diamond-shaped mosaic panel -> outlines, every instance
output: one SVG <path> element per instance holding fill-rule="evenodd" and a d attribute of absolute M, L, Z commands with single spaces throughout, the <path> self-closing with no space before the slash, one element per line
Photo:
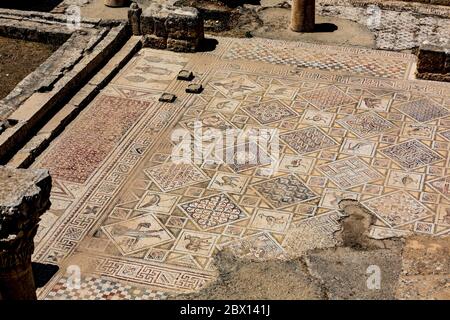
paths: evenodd
<path fill-rule="evenodd" d="M 431 213 L 428 209 L 412 196 L 402 190 L 394 193 L 365 201 L 363 201 L 363 204 L 376 215 L 392 227 L 404 225 L 429 216 Z"/>
<path fill-rule="evenodd" d="M 342 125 L 350 130 L 358 136 L 364 138 L 374 136 L 395 128 L 394 124 L 387 120 L 372 112 L 367 112 L 349 116 L 339 121 Z"/>
<path fill-rule="evenodd" d="M 304 154 L 313 152 L 322 149 L 330 147 L 336 146 L 337 144 L 332 138 L 325 134 L 319 129 L 314 127 L 307 128 L 291 132 L 280 135 L 280 138 L 284 141 L 294 150 L 300 154 Z"/>
<path fill-rule="evenodd" d="M 406 169 L 413 169 L 424 166 L 443 159 L 441 156 L 426 146 L 422 143 L 416 140 L 411 140 L 383 149 L 381 152 L 396 162 L 401 166 Z"/>
<path fill-rule="evenodd" d="M 276 99 L 272 101 L 263 102 L 259 104 L 250 106 L 243 108 L 243 110 L 253 117 L 262 124 L 267 124 L 275 122 L 296 116 L 296 113 L 292 110 Z"/>
<path fill-rule="evenodd" d="M 253 188 L 259 192 L 263 198 L 267 200 L 274 208 L 278 208 L 309 200 L 317 197 L 317 195 L 304 184 L 297 176 L 292 174 L 283 176 L 253 185 Z"/>
<path fill-rule="evenodd" d="M 158 186 L 162 191 L 168 191 L 183 187 L 204 181 L 208 179 L 201 171 L 191 164 L 177 164 L 170 162 L 161 165 L 143 170 L 149 177 L 153 179 Z"/>
<path fill-rule="evenodd" d="M 428 184 L 440 193 L 445 197 L 450 200 L 450 176 L 446 176 L 446 177 L 439 178 L 439 179 L 428 182 Z"/>
<path fill-rule="evenodd" d="M 202 229 L 207 229 L 212 228 L 246 218 L 247 214 L 225 194 L 219 194 L 188 202 L 180 205 L 180 208 Z"/>
<path fill-rule="evenodd" d="M 450 115 L 450 113 L 448 110 L 437 103 L 427 98 L 425 98 L 418 100 L 409 102 L 402 106 L 398 108 L 401 111 L 417 121 L 422 122 L 427 122 L 445 116 Z"/>
<path fill-rule="evenodd" d="M 342 106 L 356 101 L 354 99 L 345 93 L 341 90 L 333 86 L 325 88 L 319 89 L 308 92 L 302 93 L 301 96 L 310 103 L 321 110 L 333 107 L 337 107 Z"/>
<path fill-rule="evenodd" d="M 382 175 L 377 171 L 368 166 L 364 161 L 356 157 L 352 157 L 354 158 L 345 159 L 321 166 L 318 168 L 327 176 L 337 185 L 341 188 L 345 189 L 350 188 L 367 183 L 371 182 L 378 179 L 382 178 Z"/>

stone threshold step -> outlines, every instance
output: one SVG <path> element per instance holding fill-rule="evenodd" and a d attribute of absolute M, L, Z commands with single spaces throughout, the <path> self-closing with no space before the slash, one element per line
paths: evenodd
<path fill-rule="evenodd" d="M 17 168 L 28 168 L 33 162 L 64 129 L 96 96 L 112 79 L 139 50 L 142 44 L 140 36 L 132 36 L 125 44 L 108 62 L 87 84 L 78 91 L 70 101 L 66 104 L 29 140 L 27 144 L 14 155 L 6 165 Z"/>

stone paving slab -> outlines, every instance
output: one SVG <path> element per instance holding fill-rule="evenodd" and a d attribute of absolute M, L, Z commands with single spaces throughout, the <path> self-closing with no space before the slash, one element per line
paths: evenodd
<path fill-rule="evenodd" d="M 290 235 L 297 226 L 310 227 L 325 246 L 334 244 L 329 238 L 339 227 L 338 202 L 343 199 L 359 200 L 375 217 L 369 233 L 374 238 L 422 234 L 439 237 L 450 233 L 449 155 L 450 137 L 450 84 L 401 79 L 407 74 L 407 67 L 393 71 L 393 78 L 356 73 L 343 74 L 320 68 L 299 68 L 289 63 L 271 63 L 261 50 L 261 59 L 227 59 L 237 42 L 243 50 L 273 46 L 275 42 L 253 39 L 244 41 L 219 38 L 219 45 L 213 53 L 185 54 L 142 49 L 33 164 L 34 168 L 49 168 L 54 180 L 51 209 L 44 215 L 37 238 L 35 261 L 57 264 L 62 268 L 57 277 L 39 292 L 40 299 L 71 297 L 103 298 L 96 293 L 97 282 L 108 281 L 104 288 L 106 297 L 115 284 L 143 287 L 154 292 L 175 293 L 196 291 L 215 279 L 218 274 L 211 257 L 219 250 L 227 248 L 238 257 L 260 261 L 287 259 L 294 252 Z M 256 128 L 278 129 L 280 146 L 279 168 L 268 177 L 267 164 L 220 165 L 207 162 L 178 164 L 171 161 L 174 144 L 170 137 L 175 129 L 183 129 L 193 134 L 194 120 L 200 121 L 206 128 L 222 130 L 228 128 L 241 129 L 248 137 Z M 67 265 L 78 265 L 86 282 L 84 292 L 77 295 L 62 285 Z M 194 72 L 194 81 L 203 85 L 204 91 L 198 95 L 185 93 L 187 83 L 175 79 L 182 68 Z M 401 55 L 375 51 L 366 51 L 382 68 L 397 60 Z M 175 103 L 162 103 L 157 100 L 164 91 L 178 95 Z M 294 57 L 300 45 L 285 42 L 284 46 Z M 233 151 L 233 158 L 241 156 Z"/>

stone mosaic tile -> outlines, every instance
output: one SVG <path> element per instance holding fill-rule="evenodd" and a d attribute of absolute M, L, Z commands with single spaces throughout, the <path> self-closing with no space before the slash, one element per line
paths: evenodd
<path fill-rule="evenodd" d="M 318 128 L 314 127 L 307 128 L 291 132 L 280 135 L 280 139 L 284 141 L 288 146 L 301 155 L 317 151 L 326 148 L 332 147 L 338 145 L 335 141 Z"/>
<path fill-rule="evenodd" d="M 391 122 L 372 112 L 368 112 L 364 113 L 361 113 L 354 115 L 349 116 L 339 121 L 342 125 L 350 130 L 354 133 L 361 138 L 366 138 L 381 134 L 382 133 L 394 129 L 395 127 Z"/>
<path fill-rule="evenodd" d="M 180 208 L 203 230 L 212 228 L 233 222 L 246 218 L 247 215 L 230 197 L 223 193 L 211 196 L 185 203 L 180 205 Z"/>
<path fill-rule="evenodd" d="M 144 288 L 137 287 L 133 285 L 110 280 L 101 277 L 91 276 L 82 277 L 79 288 L 74 285 L 70 285 L 69 279 L 64 275 L 51 289 L 49 293 L 44 298 L 44 300 L 163 300 L 167 299 L 168 295 L 166 292 Z"/>
<path fill-rule="evenodd" d="M 297 176 L 291 174 L 289 175 L 283 176 L 267 181 L 253 185 L 251 186 L 260 193 L 262 197 L 270 203 L 273 208 L 278 208 L 293 204 L 310 200 L 318 196 L 302 182 Z"/>
<path fill-rule="evenodd" d="M 64 134 L 64 138 L 56 143 L 51 152 L 44 156 L 41 162 L 41 166 L 49 169 L 52 176 L 63 180 L 81 183 L 86 181 L 106 158 L 123 136 L 134 124 L 137 119 L 146 111 L 152 108 L 152 104 L 146 101 L 126 99 L 101 95 L 94 102 L 92 107 L 81 114 L 78 121 Z"/>
<path fill-rule="evenodd" d="M 397 108 L 408 116 L 419 122 L 427 122 L 439 118 L 450 115 L 450 111 L 445 108 L 437 103 L 427 98 L 421 99 L 409 102 Z"/>
<path fill-rule="evenodd" d="M 353 157 L 347 159 L 336 161 L 330 164 L 327 164 L 319 167 L 320 170 L 327 176 L 337 185 L 342 189 L 346 189 L 351 188 L 356 186 L 374 181 L 382 178 L 382 176 L 379 172 L 372 168 L 366 163 L 358 157 Z"/>
<path fill-rule="evenodd" d="M 341 90 L 334 86 L 324 88 L 315 90 L 299 94 L 301 97 L 319 109 L 324 110 L 329 108 L 343 106 L 355 102 L 355 100 Z"/>
<path fill-rule="evenodd" d="M 247 112 L 250 116 L 254 117 L 258 122 L 264 125 L 267 124 L 291 118 L 298 115 L 295 112 L 286 106 L 281 102 L 277 100 L 273 100 L 271 101 L 263 102 L 252 106 L 244 107 L 243 110 Z"/>
<path fill-rule="evenodd" d="M 170 162 L 158 166 L 146 169 L 145 172 L 150 178 L 152 178 L 162 191 L 168 191 L 179 188 L 198 183 L 207 180 L 207 176 L 199 169 L 195 166 L 191 164 L 186 164 L 182 163 L 178 164 Z"/>
<path fill-rule="evenodd" d="M 388 224 L 390 226 L 400 226 L 411 223 L 422 218 L 429 216 L 433 213 L 420 202 L 405 191 L 400 191 L 373 199 L 361 202 L 378 217 Z"/>
<path fill-rule="evenodd" d="M 393 160 L 406 169 L 413 169 L 428 165 L 435 162 L 443 159 L 440 155 L 433 151 L 422 143 L 416 140 L 410 140 L 405 142 L 391 146 L 381 150 L 381 152 Z"/>
<path fill-rule="evenodd" d="M 240 59 L 285 65 L 292 65 L 301 68 L 306 68 L 351 74 L 379 77 L 386 77 L 399 79 L 404 78 L 408 71 L 413 60 L 411 56 L 399 54 L 375 54 L 375 52 L 366 49 L 350 48 L 342 48 L 335 46 L 329 46 L 312 44 L 301 42 L 288 42 L 276 40 L 258 39 L 252 39 L 251 41 L 244 39 L 234 39 L 231 43 L 229 47 L 222 56 L 225 60 L 242 60 Z"/>
<path fill-rule="evenodd" d="M 58 160 L 63 164 L 86 160 L 86 147 L 72 150 L 72 146 L 97 146 L 106 140 L 99 150 L 106 150 L 100 160 L 79 171 L 62 165 L 65 177 L 55 175 L 52 196 L 54 205 L 43 220 L 34 256 L 35 261 L 65 266 L 75 255 L 83 274 L 132 286 L 131 299 L 153 295 L 138 289 L 144 286 L 155 291 L 185 292 L 198 290 L 217 278 L 212 256 L 220 249 L 230 248 L 240 257 L 258 260 L 286 258 L 294 242 L 285 240 L 292 229 L 298 227 L 308 234 L 308 245 L 325 242 L 334 245 L 331 234 L 340 228 L 336 204 L 342 198 L 360 199 L 380 218 L 370 232 L 373 237 L 421 233 L 443 236 L 450 231 L 450 208 L 447 197 L 445 158 L 450 154 L 444 142 L 450 123 L 444 118 L 421 123 L 397 109 L 421 96 L 434 101 L 450 101 L 450 87 L 440 83 L 400 80 L 406 72 L 409 55 L 367 51 L 373 62 L 373 72 L 384 75 L 376 78 L 356 69 L 344 75 L 339 71 L 296 69 L 289 63 L 270 64 L 251 60 L 221 58 L 233 48 L 234 39 L 221 39 L 215 52 L 189 55 L 169 53 L 162 58 L 158 50 L 142 49 L 104 90 L 118 110 L 98 112 L 98 100 L 91 103 L 82 114 L 94 119 L 112 118 L 100 121 L 107 131 L 88 125 L 90 120 L 81 115 L 54 141 L 32 167 L 41 167 Z M 210 162 L 177 164 L 171 161 L 171 153 L 178 148 L 171 138 L 174 129 L 183 129 L 192 135 L 194 121 L 200 121 L 206 134 L 202 141 L 209 149 L 212 130 L 242 129 L 241 137 L 254 137 L 261 128 L 276 127 L 280 138 L 280 157 L 270 157 L 270 148 L 261 148 L 262 154 L 239 152 L 237 148 L 223 148 L 233 161 L 223 164 Z M 185 87 L 175 78 L 180 68 L 192 70 L 206 90 L 194 97 L 185 93 Z M 162 91 L 173 92 L 179 98 L 172 104 L 152 103 L 152 95 Z M 370 115 L 352 128 L 344 126 L 341 120 L 361 115 Z M 102 294 L 108 296 L 108 284 L 95 295 L 92 290 L 79 295 L 94 299 Z M 347 48 L 357 64 L 366 59 L 360 51 Z M 321 46 L 310 46 L 311 51 L 320 50 L 315 61 L 328 56 Z M 277 171 L 266 171 L 273 159 L 279 160 Z M 347 52 L 337 49 L 335 59 L 348 59 Z M 256 42 L 271 44 L 260 39 L 249 39 L 239 43 L 252 45 Z M 53 282 L 43 289 L 42 299 L 52 291 Z M 283 43 L 289 51 L 295 52 L 296 44 Z M 63 299 L 73 294 L 62 289 L 59 294 Z M 244 156 L 257 161 L 240 163 Z M 246 151 L 257 149 L 243 143 Z M 269 108 L 279 111 L 270 114 Z"/>

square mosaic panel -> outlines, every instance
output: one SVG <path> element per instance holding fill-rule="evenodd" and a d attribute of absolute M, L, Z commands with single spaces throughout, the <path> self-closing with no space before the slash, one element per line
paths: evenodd
<path fill-rule="evenodd" d="M 398 108 L 397 109 L 419 122 L 427 122 L 442 117 L 450 115 L 450 113 L 447 109 L 435 102 L 427 98 L 423 98 L 418 100 L 409 102 Z"/>
<path fill-rule="evenodd" d="M 254 105 L 241 108 L 260 123 L 264 125 L 293 117 L 298 115 L 295 112 L 286 106 L 281 102 L 277 100 L 270 101 L 264 102 Z"/>
<path fill-rule="evenodd" d="M 403 191 L 393 193 L 362 202 L 364 206 L 365 206 L 377 216 L 391 227 L 396 227 L 414 222 L 415 221 L 427 217 L 432 214 L 428 209 L 417 200 L 409 194 Z"/>
<path fill-rule="evenodd" d="M 345 93 L 341 90 L 334 86 L 329 87 L 306 92 L 299 95 L 306 100 L 314 106 L 321 110 L 324 110 L 333 107 L 337 107 L 349 104 L 356 101 L 354 99 Z"/>
<path fill-rule="evenodd" d="M 357 186 L 371 182 L 382 178 L 382 176 L 379 172 L 372 168 L 367 165 L 364 161 L 357 157 L 353 157 L 351 158 L 345 159 L 321 166 L 318 168 L 327 176 L 338 186 L 343 189 L 351 188 Z"/>
<path fill-rule="evenodd" d="M 411 140 L 392 146 L 391 146 L 381 150 L 382 153 L 396 162 L 401 166 L 406 169 L 413 169 L 428 165 L 435 162 L 443 159 L 441 156 L 426 146 L 422 143 L 416 140 Z"/>
<path fill-rule="evenodd" d="M 349 116 L 344 119 L 337 121 L 342 125 L 350 130 L 360 138 L 365 138 L 377 135 L 395 128 L 395 125 L 373 112 L 367 112 Z"/>
<path fill-rule="evenodd" d="M 310 200 L 315 198 L 318 196 L 310 189 L 295 175 L 290 174 L 288 175 L 282 176 L 266 181 L 252 185 L 253 187 L 273 208 L 278 208 Z"/>
<path fill-rule="evenodd" d="M 211 196 L 184 203 L 178 206 L 203 230 L 208 229 L 234 222 L 241 220 L 247 217 L 247 215 L 227 194 L 222 193 L 220 194 Z"/>
<path fill-rule="evenodd" d="M 330 137 L 324 133 L 319 129 L 315 127 L 307 127 L 309 128 L 301 129 L 296 131 L 290 132 L 280 135 L 281 140 L 283 140 L 290 147 L 295 151 L 300 154 L 305 154 L 317 151 L 326 148 L 332 147 L 338 144 Z"/>
<path fill-rule="evenodd" d="M 158 186 L 162 191 L 168 191 L 176 189 L 208 180 L 208 177 L 201 171 L 191 164 L 187 164 L 170 162 L 150 168 L 143 170 Z"/>

